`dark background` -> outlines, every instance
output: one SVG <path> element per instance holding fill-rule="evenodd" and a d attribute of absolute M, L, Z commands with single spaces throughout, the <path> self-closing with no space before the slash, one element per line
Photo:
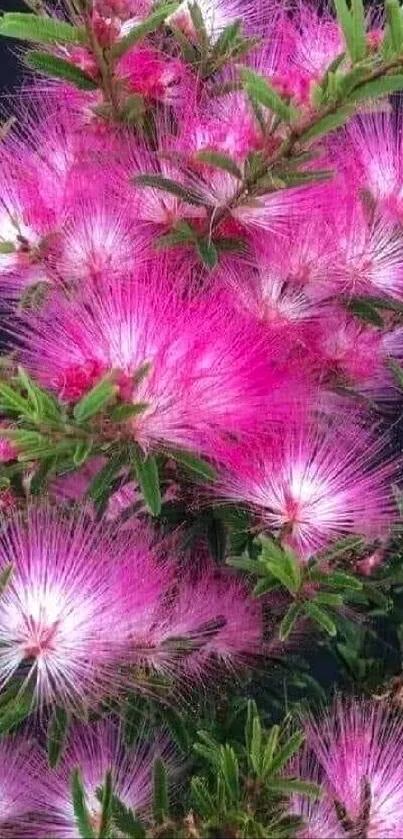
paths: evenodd
<path fill-rule="evenodd" d="M 9 40 L 4 38 L 0 38 L 0 92 L 3 97 L 4 93 L 18 83 L 21 76 L 21 67 L 15 53 L 15 44 Z M 27 11 L 27 8 L 21 0 L 0 0 L 0 11 Z"/>

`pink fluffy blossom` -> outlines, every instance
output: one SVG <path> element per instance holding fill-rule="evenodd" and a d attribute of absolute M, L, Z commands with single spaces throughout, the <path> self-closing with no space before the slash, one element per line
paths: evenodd
<path fill-rule="evenodd" d="M 27 669 L 26 683 L 33 688 L 33 704 L 41 706 L 50 702 L 77 707 L 96 701 L 104 693 L 117 690 L 119 681 L 116 671 L 117 663 L 125 657 L 122 643 L 116 640 L 116 629 L 125 614 L 124 586 L 119 582 L 120 600 L 116 598 L 118 569 L 113 548 L 106 532 L 100 527 L 86 525 L 83 519 L 56 511 L 30 509 L 25 517 L 22 513 L 9 520 L 1 536 L 0 553 L 2 569 L 12 562 L 13 574 L 0 603 L 0 683 L 3 688 L 23 663 Z"/>
<path fill-rule="evenodd" d="M 356 429 L 331 425 L 327 430 L 301 424 L 297 427 L 289 426 L 278 440 L 259 452 L 237 455 L 232 470 L 223 476 L 220 493 L 225 498 L 252 506 L 269 529 L 279 536 L 304 560 L 352 531 L 372 539 L 388 532 L 390 527 L 397 519 L 397 513 L 389 484 L 399 468 L 399 461 L 377 465 L 381 451 L 378 443 L 371 443 L 367 433 Z"/>
<path fill-rule="evenodd" d="M 38 781 L 35 777 L 36 762 L 36 756 L 31 744 L 21 738 L 7 737 L 3 736 L 0 745 L 0 765 L 1 777 L 0 800 L 0 828 L 1 836 L 5 839 L 12 839 L 17 836 L 22 837 L 34 837 L 37 826 L 37 819 L 35 813 L 39 788 Z"/>
<path fill-rule="evenodd" d="M 166 282 L 158 263 L 154 263 L 152 274 L 95 289 L 84 301 L 52 303 L 36 317 L 29 318 L 24 335 L 24 361 L 41 383 L 54 389 L 64 401 L 75 402 L 106 374 L 114 371 L 122 400 L 145 403 L 145 409 L 131 421 L 131 432 L 144 448 L 157 444 L 190 448 L 217 456 L 221 442 L 231 434 L 251 435 L 267 424 L 283 417 L 300 384 L 295 370 L 287 370 L 288 346 L 260 331 L 256 324 L 235 311 L 226 297 L 220 294 L 210 294 L 199 300 L 187 302 L 175 294 Z M 150 366 L 147 372 L 137 384 L 133 377 L 146 364 Z"/>
<path fill-rule="evenodd" d="M 338 818 L 342 836 L 350 834 L 364 835 L 370 839 L 399 839 L 403 830 L 403 777 L 401 765 L 401 758 L 403 743 L 403 724 L 400 714 L 384 707 L 367 702 L 349 701 L 339 701 L 331 714 L 323 715 L 320 720 L 311 718 L 307 728 L 308 743 L 320 765 L 324 776 L 323 783 L 326 797 L 338 811 Z"/>
<path fill-rule="evenodd" d="M 153 766 L 156 758 L 162 758 L 171 774 L 175 769 L 174 751 L 168 742 L 161 737 L 155 736 L 152 743 L 138 741 L 131 749 L 125 746 L 122 728 L 111 721 L 105 720 L 90 726 L 77 724 L 71 729 L 66 750 L 57 769 L 52 772 L 44 767 L 40 780 L 37 803 L 41 813 L 39 835 L 50 835 L 56 839 L 77 839 L 77 826 L 71 794 L 71 779 L 74 768 L 79 768 L 85 796 L 85 802 L 94 830 L 99 830 L 102 808 L 98 794 L 105 782 L 107 772 L 111 772 L 114 793 L 126 807 L 131 809 L 139 816 L 147 812 L 152 804 L 153 792 Z"/>

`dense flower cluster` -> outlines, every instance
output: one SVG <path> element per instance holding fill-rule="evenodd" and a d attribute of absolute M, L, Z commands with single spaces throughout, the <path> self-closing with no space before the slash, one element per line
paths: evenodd
<path fill-rule="evenodd" d="M 121 712 L 128 695 L 153 696 L 159 679 L 171 703 L 218 671 L 231 673 L 271 652 L 270 615 L 282 597 L 270 599 L 270 584 L 254 592 L 231 570 L 218 567 L 208 553 L 203 527 L 169 529 L 165 521 L 150 524 L 147 490 L 162 461 L 159 506 L 187 505 L 188 517 L 237 509 L 247 513 L 249 538 L 264 533 L 304 575 L 313 560 L 347 537 L 358 537 L 362 553 L 348 569 L 368 578 L 381 565 L 400 516 L 395 497 L 403 469 L 384 428 L 399 398 L 403 349 L 403 168 L 402 127 L 384 96 L 368 106 L 366 89 L 382 75 L 377 55 L 389 55 L 383 20 L 367 17 L 356 57 L 343 27 L 327 9 L 320 13 L 306 3 L 292 10 L 260 0 L 202 0 L 161 6 L 148 0 L 80 0 L 54 18 L 55 38 L 43 37 L 45 52 L 30 51 L 26 62 L 42 73 L 24 86 L 18 122 L 0 141 L 0 292 L 13 352 L 1 368 L 0 537 L 0 690 L 28 702 L 33 729 L 55 714 L 75 717 L 57 768 L 51 771 L 32 731 L 0 741 L 0 835 L 76 837 L 79 810 L 92 836 L 106 836 L 104 787 L 110 775 L 121 818 L 149 812 L 153 796 L 153 763 L 161 757 L 174 779 L 180 773 L 166 732 L 129 750 L 123 734 Z M 402 722 L 376 706 L 339 703 L 332 717 L 307 724 L 307 742 L 294 773 L 323 787 L 320 803 L 293 794 L 290 813 L 303 817 L 299 837 L 397 837 L 403 833 Z M 49 478 L 46 496 L 39 504 L 34 485 L 42 471 Z M 191 462 L 199 477 L 189 482 L 177 464 Z M 26 394 L 34 402 L 28 431 L 24 413 Z M 209 484 L 198 481 L 207 465 L 216 478 Z M 108 399 L 89 411 L 104 386 Z M 238 567 L 252 570 L 253 551 Z M 337 605 L 337 595 L 326 593 L 325 605 Z M 24 384 L 16 394 L 5 382 Z M 322 576 L 333 569 L 323 561 Z"/>

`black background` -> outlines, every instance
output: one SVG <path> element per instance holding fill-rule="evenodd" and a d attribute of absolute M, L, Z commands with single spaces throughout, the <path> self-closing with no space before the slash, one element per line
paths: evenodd
<path fill-rule="evenodd" d="M 2 95 L 16 85 L 21 77 L 21 66 L 16 54 L 15 45 L 9 40 L 4 38 L 0 38 L 0 90 Z M 17 0 L 0 0 L 0 11 L 26 11 L 28 10 L 24 3 Z"/>

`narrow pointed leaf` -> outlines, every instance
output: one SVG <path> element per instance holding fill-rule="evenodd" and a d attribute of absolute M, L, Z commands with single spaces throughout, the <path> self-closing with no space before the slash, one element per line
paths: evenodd
<path fill-rule="evenodd" d="M 292 603 L 287 612 L 281 622 L 279 630 L 279 637 L 281 641 L 285 641 L 289 636 L 292 631 L 297 620 L 301 613 L 301 606 L 297 603 Z"/>
<path fill-rule="evenodd" d="M 122 836 L 128 837 L 128 839 L 146 839 L 146 832 L 145 828 L 130 809 L 125 806 L 121 800 L 114 795 L 112 795 L 112 820 L 114 825 Z"/>
<path fill-rule="evenodd" d="M 49 724 L 47 736 L 47 746 L 48 762 L 51 769 L 55 768 L 58 764 L 62 755 L 66 741 L 68 726 L 68 716 L 66 710 L 57 706 L 53 713 Z"/>
<path fill-rule="evenodd" d="M 109 839 L 110 835 L 111 822 L 112 818 L 113 791 L 112 774 L 110 770 L 108 770 L 105 777 L 102 794 L 102 808 L 99 831 L 97 835 L 99 839 Z"/>
<path fill-rule="evenodd" d="M 274 774 L 278 773 L 297 752 L 305 740 L 305 734 L 299 730 L 293 734 L 281 749 L 273 758 L 271 765 L 271 772 Z"/>
<path fill-rule="evenodd" d="M 240 793 L 239 778 L 239 766 L 237 758 L 233 748 L 228 744 L 220 747 L 220 757 L 221 771 L 226 787 L 229 798 L 234 804 L 238 801 Z"/>
<path fill-rule="evenodd" d="M 349 101 L 357 103 L 367 100 L 374 100 L 388 96 L 403 89 L 403 74 L 398 74 L 394 75 L 388 75 L 361 85 L 351 92 L 349 96 Z"/>
<path fill-rule="evenodd" d="M 114 45 L 111 50 L 112 57 L 116 59 L 120 57 L 132 46 L 142 40 L 148 35 L 156 31 L 165 21 L 169 16 L 175 12 L 179 4 L 178 2 L 174 2 L 163 5 L 154 12 L 141 23 L 133 27 L 128 34 Z"/>
<path fill-rule="evenodd" d="M 203 263 L 207 268 L 211 270 L 217 265 L 218 259 L 218 254 L 217 250 L 215 246 L 212 242 L 205 240 L 199 240 L 197 244 L 197 250 L 200 257 Z"/>
<path fill-rule="evenodd" d="M 81 777 L 80 770 L 77 768 L 73 770 L 71 784 L 72 796 L 72 800 L 79 837 L 82 839 L 97 839 L 91 823 L 91 817 L 87 809 L 85 801 L 85 794 Z"/>
<path fill-rule="evenodd" d="M 140 485 L 144 499 L 149 509 L 153 516 L 158 516 L 161 511 L 161 494 L 158 467 L 157 462 L 154 456 L 150 454 L 144 461 L 137 450 L 133 450 L 132 457 L 134 462 L 137 479 Z"/>
<path fill-rule="evenodd" d="M 258 74 L 246 68 L 241 68 L 240 75 L 249 96 L 259 104 L 269 109 L 280 118 L 287 122 L 291 121 L 294 114 L 294 110 L 277 92 L 269 83 L 267 80 Z"/>
<path fill-rule="evenodd" d="M 215 803 L 207 787 L 206 781 L 202 778 L 196 776 L 191 778 L 191 793 L 192 801 L 198 815 L 203 819 L 209 819 L 215 811 Z"/>
<path fill-rule="evenodd" d="M 75 418 L 78 423 L 82 423 L 100 413 L 111 401 L 118 394 L 119 388 L 111 382 L 110 377 L 103 379 L 94 386 L 76 405 L 73 412 Z"/>
<path fill-rule="evenodd" d="M 304 610 L 314 622 L 315 622 L 328 634 L 333 637 L 337 635 L 337 629 L 335 623 L 325 610 L 318 606 L 314 602 L 310 601 L 304 604 Z"/>
<path fill-rule="evenodd" d="M 173 195 L 189 204 L 199 206 L 204 206 L 206 202 L 204 198 L 196 192 L 189 188 L 185 187 L 173 180 L 159 175 L 149 174 L 142 174 L 133 176 L 132 181 L 136 187 L 150 187 Z"/>
<path fill-rule="evenodd" d="M 169 456 L 182 465 L 189 471 L 206 480 L 213 481 L 216 479 L 217 473 L 208 462 L 186 451 L 169 449 Z"/>
<path fill-rule="evenodd" d="M 224 171 L 230 174 L 236 178 L 242 181 L 243 177 L 242 173 L 235 161 L 232 158 L 225 154 L 212 151 L 200 151 L 195 156 L 196 160 L 207 164 Z"/>
<path fill-rule="evenodd" d="M 29 51 L 25 57 L 26 63 L 33 69 L 52 78 L 60 79 L 73 84 L 78 88 L 84 90 L 96 90 L 98 86 L 95 81 L 78 67 L 67 61 L 53 55 L 36 51 Z"/>
<path fill-rule="evenodd" d="M 153 777 L 154 786 L 153 797 L 153 807 L 155 820 L 160 824 L 164 822 L 169 812 L 168 787 L 166 768 L 164 762 L 160 759 L 156 759 L 154 764 Z"/>
<path fill-rule="evenodd" d="M 353 18 L 345 0 L 334 0 L 337 17 L 343 32 L 347 48 L 353 61 L 355 60 L 355 35 Z"/>
<path fill-rule="evenodd" d="M 86 43 L 86 34 L 84 29 L 75 27 L 64 21 L 54 18 L 25 13 L 5 13 L 0 19 L 0 35 L 26 41 L 30 41 L 40 43 L 57 44 L 68 43 Z"/>
<path fill-rule="evenodd" d="M 270 730 L 264 748 L 262 758 L 262 773 L 263 777 L 272 772 L 272 766 L 275 753 L 276 752 L 280 734 L 280 728 L 278 725 L 274 725 Z"/>
<path fill-rule="evenodd" d="M 304 131 L 301 137 L 304 141 L 311 140 L 323 135 L 326 135 L 332 131 L 344 125 L 350 118 L 353 114 L 355 109 L 353 105 L 345 105 L 337 110 L 336 113 L 325 116 L 320 119 L 309 128 Z"/>

